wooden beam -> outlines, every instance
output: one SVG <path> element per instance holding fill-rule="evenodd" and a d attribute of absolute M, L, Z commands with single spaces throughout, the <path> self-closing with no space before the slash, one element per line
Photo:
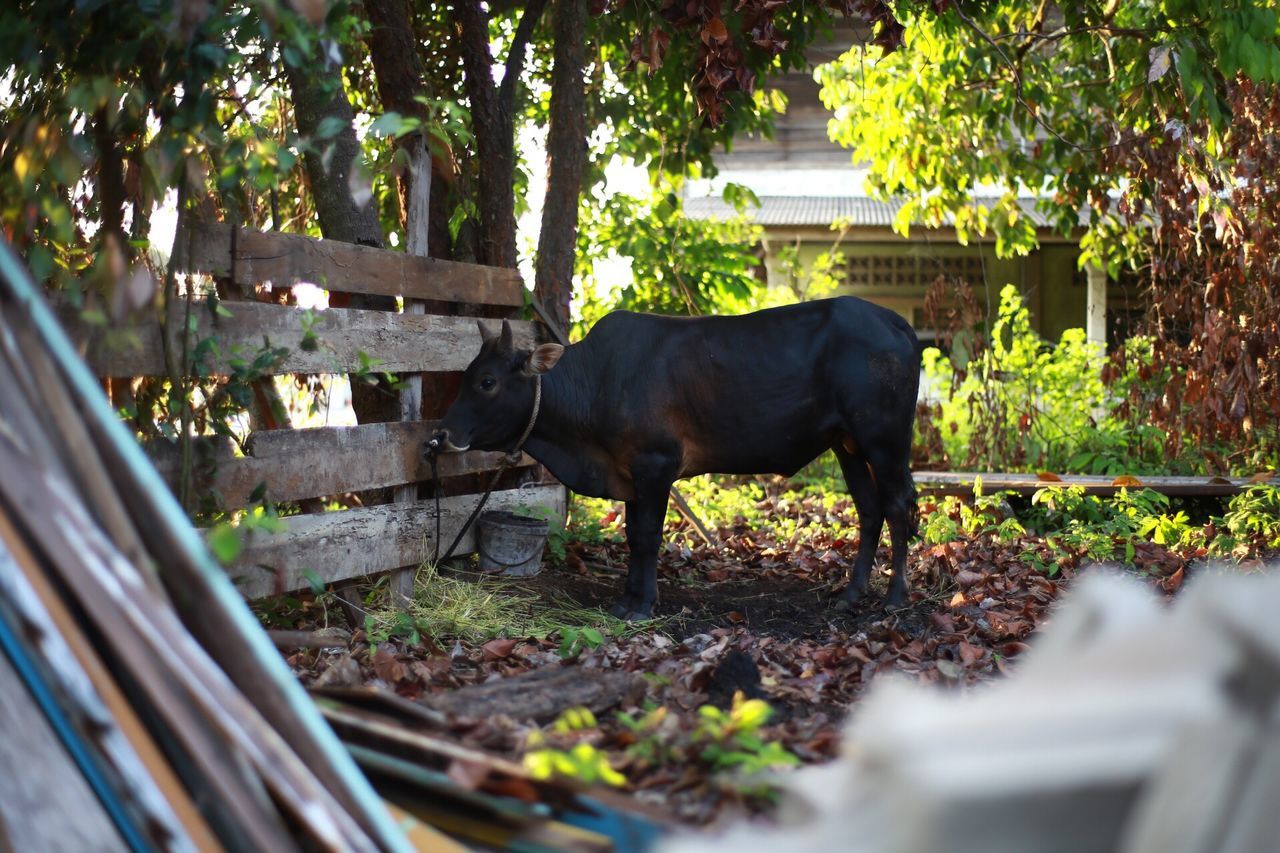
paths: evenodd
<path fill-rule="evenodd" d="M 11 771 L 0 774 L 0 851 L 73 849 L 128 850 L 95 793 L 86 782 L 82 771 L 69 756 L 65 746 L 56 736 L 43 711 L 32 698 L 27 686 L 4 654 L 0 654 L 0 762 Z"/>
<path fill-rule="evenodd" d="M 233 315 L 215 317 L 202 299 L 194 303 L 192 315 L 196 327 L 190 342 L 197 373 L 225 376 L 244 370 L 266 347 L 284 349 L 279 358 L 258 366 L 258 372 L 268 375 L 299 373 L 319 374 L 370 371 L 392 373 L 464 370 L 479 350 L 480 338 L 475 318 L 404 314 L 350 309 L 331 309 L 309 312 L 290 306 L 249 302 L 221 304 Z M 159 323 L 147 323 L 124 328 L 109 328 L 84 321 L 75 310 L 63 307 L 58 316 L 65 329 L 83 351 L 91 369 L 101 377 L 157 376 L 166 374 Z M 533 324 L 525 321 L 511 321 L 517 347 L 534 346 Z M 181 330 L 184 307 L 181 303 L 170 307 L 170 330 Z M 216 340 L 216 347 L 201 344 L 208 339 Z"/>
<path fill-rule="evenodd" d="M 424 136 L 410 147 L 410 169 L 413 175 L 406 214 L 406 256 L 424 258 L 428 256 L 428 229 L 430 212 L 431 158 Z M 419 373 L 399 376 L 399 422 L 420 422 L 422 415 L 423 376 Z M 388 584 L 392 599 L 401 609 L 407 609 L 412 602 L 415 570 L 406 568 L 393 573 Z M 391 500 L 396 503 L 412 503 L 417 499 L 417 490 L 415 483 L 396 487 Z M 404 298 L 403 310 L 406 315 L 425 315 L 425 303 L 419 299 Z M 434 488 L 439 489 L 441 484 L 435 483 Z"/>
<path fill-rule="evenodd" d="M 269 281 L 276 286 L 288 286 L 298 282 L 310 282 L 326 289 L 350 293 L 377 294 L 427 300 L 520 308 L 524 300 L 524 287 L 518 271 L 422 257 L 338 241 L 311 238 L 300 235 L 240 229 L 237 236 L 235 264 L 231 264 L 231 225 L 205 222 L 191 226 L 192 241 L 177 239 L 179 265 L 182 270 L 224 277 L 234 274 L 236 283 L 246 287 Z"/>
<path fill-rule="evenodd" d="M 248 534 L 245 549 L 229 572 L 246 597 L 253 598 L 307 588 L 313 579 L 324 584 L 420 564 L 435 555 L 435 502 L 430 500 L 409 504 L 390 504 L 289 518 L 287 531 L 275 535 L 254 531 Z M 509 509 L 544 506 L 551 508 L 555 518 L 564 517 L 564 488 L 559 485 L 543 486 L 493 492 L 485 509 Z M 441 498 L 441 549 L 447 547 L 470 514 L 480 495 Z M 472 553 L 475 548 L 474 524 L 460 543 L 457 554 Z"/>
<path fill-rule="evenodd" d="M 432 479 L 430 466 L 421 453 L 422 447 L 437 428 L 438 421 L 370 423 L 356 426 L 263 431 L 252 434 L 246 443 L 248 455 L 237 457 L 225 452 L 216 441 L 202 443 L 196 453 L 194 493 L 216 492 L 220 508 L 229 510 L 244 507 L 259 484 L 266 483 L 266 499 L 284 502 L 411 484 Z M 440 455 L 437 467 L 441 478 L 484 472 L 498 468 L 504 453 L 467 452 Z M 146 447 L 166 483 L 174 486 L 180 469 L 176 447 L 167 442 L 153 442 Z M 537 464 L 531 457 L 523 455 L 520 466 Z"/>
<path fill-rule="evenodd" d="M 916 486 L 921 492 L 936 495 L 972 495 L 976 480 L 981 479 L 984 495 L 1000 491 L 1011 491 L 1022 494 L 1031 494 L 1044 487 L 1082 487 L 1088 495 L 1113 495 L 1123 488 L 1136 489 L 1147 488 L 1172 496 L 1227 496 L 1236 494 L 1256 482 L 1280 482 L 1280 478 L 1270 479 L 1266 476 L 1249 478 L 1162 476 L 1121 477 L 1081 475 L 1052 475 L 1045 477 L 1034 474 L 918 471 L 913 473 Z"/>

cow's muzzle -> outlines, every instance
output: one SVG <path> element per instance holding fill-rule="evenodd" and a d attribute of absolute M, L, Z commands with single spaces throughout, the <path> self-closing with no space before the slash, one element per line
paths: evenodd
<path fill-rule="evenodd" d="M 439 430 L 424 444 L 423 451 L 424 455 L 429 456 L 444 452 L 459 452 L 466 451 L 470 445 L 459 446 L 453 443 L 448 430 Z"/>

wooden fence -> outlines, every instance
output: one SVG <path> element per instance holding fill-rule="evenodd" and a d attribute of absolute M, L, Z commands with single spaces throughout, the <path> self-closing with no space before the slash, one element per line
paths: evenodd
<path fill-rule="evenodd" d="M 174 300 L 168 323 L 146 322 L 122 330 L 86 323 L 76 312 L 64 311 L 63 322 L 82 347 L 89 365 L 103 378 L 167 375 L 164 334 L 171 334 L 170 353 L 184 352 L 181 329 L 191 328 L 184 351 L 201 355 L 184 369 L 207 376 L 230 376 L 250 353 L 260 351 L 264 343 L 288 351 L 265 367 L 268 374 L 339 374 L 367 370 L 372 356 L 378 372 L 436 375 L 463 370 L 478 349 L 480 339 L 474 316 L 511 317 L 523 303 L 523 285 L 516 271 L 425 258 L 304 236 L 236 230 L 218 223 L 201 223 L 180 241 L 179 267 L 243 289 L 268 281 L 277 288 L 308 281 L 334 292 L 375 294 L 425 302 L 437 315 L 333 308 L 308 313 L 296 307 L 253 301 L 223 302 L 216 313 L 204 300 Z M 334 583 L 400 569 L 395 588 L 407 595 L 415 567 L 435 554 L 435 500 L 419 498 L 416 486 L 432 477 L 420 450 L 437 422 L 418 419 L 419 407 L 413 404 L 398 423 L 254 431 L 241 449 L 229 438 L 202 438 L 197 442 L 194 487 L 224 511 L 245 508 L 262 488 L 267 500 L 302 503 L 304 509 L 318 510 L 322 502 L 313 499 L 394 487 L 396 502 L 288 517 L 284 533 L 248 533 L 245 549 L 229 569 L 247 598 L 305 589 L 313 582 Z M 452 543 L 502 454 L 471 452 L 440 457 L 440 480 L 475 475 L 463 481 L 468 492 L 441 499 L 440 550 Z M 537 507 L 563 518 L 565 493 L 526 455 L 493 493 L 485 508 Z M 162 443 L 149 450 L 169 483 L 177 483 L 180 465 L 176 446 Z M 534 339 L 530 322 L 511 321 L 517 342 L 527 345 Z M 458 554 L 474 552 L 473 530 L 459 543 Z M 446 401 L 428 400 L 434 412 Z"/>

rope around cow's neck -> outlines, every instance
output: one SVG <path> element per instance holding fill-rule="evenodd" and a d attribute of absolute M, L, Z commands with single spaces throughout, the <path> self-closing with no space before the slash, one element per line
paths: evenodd
<path fill-rule="evenodd" d="M 442 558 L 438 549 L 441 539 L 441 486 L 438 475 L 437 464 L 438 453 L 434 448 L 429 454 L 435 497 L 436 534 L 435 539 L 435 565 L 450 558 L 466 533 L 479 515 L 502 474 L 506 469 L 519 461 L 523 447 L 534 427 L 540 412 L 542 397 L 542 374 L 536 374 L 535 393 L 534 402 L 529 420 L 523 432 L 512 451 L 504 455 L 498 467 L 491 478 L 480 500 Z"/>

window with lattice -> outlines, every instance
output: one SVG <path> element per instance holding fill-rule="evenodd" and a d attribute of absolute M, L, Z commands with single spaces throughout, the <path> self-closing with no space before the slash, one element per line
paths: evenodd
<path fill-rule="evenodd" d="M 984 281 L 984 271 L 982 257 L 974 255 L 962 256 L 873 255 L 850 257 L 847 267 L 847 284 L 855 288 L 927 288 L 940 275 L 962 279 L 972 284 L 979 284 Z"/>

